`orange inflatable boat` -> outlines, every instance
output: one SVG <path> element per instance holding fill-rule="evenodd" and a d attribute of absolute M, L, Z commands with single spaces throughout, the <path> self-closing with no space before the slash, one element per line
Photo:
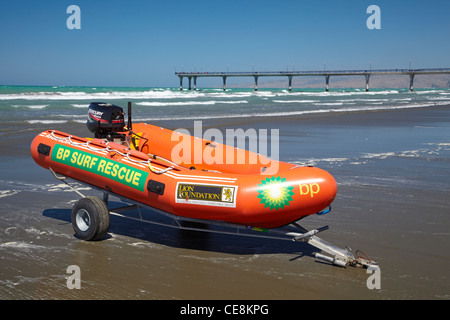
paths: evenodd
<path fill-rule="evenodd" d="M 318 168 L 301 166 L 275 161 L 254 153 L 147 124 L 133 124 L 132 131 L 121 132 L 123 141 L 115 142 L 111 139 L 99 138 L 92 139 L 73 136 L 67 133 L 49 130 L 41 133 L 32 142 L 31 153 L 34 160 L 41 166 L 74 179 L 87 183 L 170 213 L 180 216 L 211 220 L 217 220 L 265 228 L 272 228 L 282 226 L 306 216 L 320 212 L 327 208 L 336 196 L 336 182 L 330 174 Z M 276 172 L 266 173 L 269 161 L 272 167 L 277 168 Z M 172 160 L 174 154 L 178 156 L 177 163 Z M 196 151 L 189 155 L 186 150 Z"/>
<path fill-rule="evenodd" d="M 255 229 L 271 229 L 290 224 L 302 233 L 286 233 L 296 241 L 305 241 L 329 253 L 332 257 L 317 256 L 342 266 L 359 261 L 345 249 L 338 249 L 313 235 L 329 227 L 325 227 L 310 231 L 304 229 L 295 222 L 308 215 L 328 212 L 337 190 L 336 182 L 329 173 L 318 168 L 280 162 L 252 152 L 144 123 L 132 124 L 130 103 L 128 126 L 124 121 L 124 113 L 120 107 L 103 103 L 90 103 L 87 126 L 95 134 L 95 138 L 84 138 L 53 130 L 47 130 L 36 136 L 31 145 L 31 154 L 36 163 L 52 172 L 81 182 L 103 191 L 104 195 L 112 194 L 189 221 L 205 221 L 251 227 Z M 99 240 L 108 232 L 110 212 L 103 200 L 95 197 L 84 197 L 75 204 L 72 213 L 72 224 L 77 235 L 84 240 Z"/>
<path fill-rule="evenodd" d="M 133 129 L 140 133 L 138 150 L 120 144 L 99 139 L 89 139 L 73 136 L 63 132 L 50 130 L 41 133 L 32 142 L 31 153 L 36 163 L 45 168 L 72 178 L 112 192 L 167 212 L 180 216 L 211 220 L 217 220 L 266 228 L 278 227 L 300 219 L 304 216 L 320 212 L 330 205 L 336 194 L 336 182 L 330 174 L 320 169 L 312 167 L 302 167 L 291 164 L 279 162 L 278 172 L 271 175 L 263 175 L 264 165 L 260 163 L 245 165 L 205 164 L 195 165 L 194 161 L 177 164 L 170 160 L 170 154 L 178 142 L 171 140 L 173 131 L 146 124 L 134 124 Z M 228 152 L 238 153 L 232 148 L 189 136 L 184 138 L 190 140 L 194 148 L 195 143 L 201 144 L 203 155 L 204 149 L 224 150 L 224 156 Z M 249 159 L 252 155 L 250 151 L 245 151 L 245 158 Z M 257 154 L 255 158 L 261 159 Z"/>

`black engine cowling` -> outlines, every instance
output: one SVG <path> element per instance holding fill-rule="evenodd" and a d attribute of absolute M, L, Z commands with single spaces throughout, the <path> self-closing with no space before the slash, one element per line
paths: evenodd
<path fill-rule="evenodd" d="M 95 138 L 108 138 L 106 139 L 111 140 L 118 135 L 117 132 L 123 131 L 125 126 L 123 109 L 119 106 L 111 104 L 100 102 L 93 102 L 89 104 L 88 113 L 88 118 L 86 124 L 89 130 L 95 134 Z"/>

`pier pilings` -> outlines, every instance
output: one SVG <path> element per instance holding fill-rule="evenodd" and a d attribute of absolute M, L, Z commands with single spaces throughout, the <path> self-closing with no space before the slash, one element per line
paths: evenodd
<path fill-rule="evenodd" d="M 179 89 L 183 91 L 183 78 L 188 77 L 188 89 L 192 90 L 191 82 L 194 78 L 194 90 L 197 90 L 197 78 L 206 77 L 222 77 L 223 86 L 222 87 L 225 92 L 226 88 L 226 81 L 228 77 L 253 77 L 254 81 L 254 90 L 258 92 L 258 81 L 260 77 L 287 76 L 288 80 L 288 89 L 290 93 L 292 90 L 292 83 L 293 77 L 308 76 L 316 76 L 325 77 L 325 91 L 329 92 L 330 86 L 329 82 L 331 76 L 364 76 L 365 80 L 365 90 L 369 92 L 369 81 L 371 76 L 375 75 L 379 76 L 384 75 L 405 75 L 409 76 L 410 80 L 409 90 L 412 92 L 414 89 L 414 76 L 422 74 L 450 74 L 450 68 L 430 68 L 426 69 L 388 69 L 366 70 L 333 70 L 311 71 L 276 71 L 258 72 L 254 71 L 250 72 L 175 72 L 175 75 L 179 77 L 180 83 Z"/>

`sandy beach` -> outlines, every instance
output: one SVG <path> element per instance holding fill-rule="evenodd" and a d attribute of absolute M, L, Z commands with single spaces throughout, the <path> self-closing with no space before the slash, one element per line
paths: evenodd
<path fill-rule="evenodd" d="M 280 130 L 280 160 L 317 166 L 330 172 L 338 182 L 338 193 L 330 214 L 302 219 L 303 226 L 307 228 L 330 226 L 320 237 L 339 246 L 361 250 L 379 263 L 381 274 L 381 288 L 369 290 L 366 283 L 369 276 L 365 269 L 335 267 L 314 258 L 315 247 L 300 243 L 183 231 L 112 217 L 110 230 L 105 241 L 87 242 L 76 239 L 70 222 L 71 207 L 79 197 L 33 162 L 29 154 L 29 144 L 39 129 L 25 130 L 15 135 L 8 133 L 1 143 L 3 147 L 12 145 L 8 152 L 1 155 L 0 175 L 4 184 L 0 199 L 0 299 L 99 299 L 228 300 L 373 299 L 379 300 L 450 299 L 450 218 L 448 209 L 450 186 L 450 106 L 443 106 L 385 111 L 357 112 L 332 112 L 325 114 L 216 120 L 203 120 L 203 127 L 236 128 L 276 128 Z M 67 289 L 67 268 L 72 265 L 79 266 L 81 273 L 81 289 Z M 82 135 L 90 134 L 83 125 L 73 126 L 53 124 L 52 128 Z M 156 120 L 156 124 L 173 129 L 190 124 Z M 80 187 L 81 192 L 102 196 L 97 192 Z"/>

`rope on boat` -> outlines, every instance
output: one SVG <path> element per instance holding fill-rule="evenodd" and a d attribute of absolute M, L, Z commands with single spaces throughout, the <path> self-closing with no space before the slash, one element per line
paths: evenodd
<path fill-rule="evenodd" d="M 155 173 L 156 174 L 162 174 L 170 170 L 174 169 L 174 163 L 166 159 L 162 158 L 161 159 L 170 163 L 173 164 L 173 165 L 165 169 L 159 170 L 155 169 L 151 164 L 152 161 L 151 158 L 145 161 L 137 160 L 130 158 L 130 154 L 129 152 L 125 153 L 123 153 L 119 150 L 110 148 L 110 146 L 106 146 L 105 150 L 109 153 L 111 152 L 115 152 L 119 154 L 123 157 L 125 157 L 130 161 L 134 163 L 143 164 L 147 164 L 151 172 Z M 91 147 L 90 144 L 91 141 L 83 142 L 84 143 L 79 143 L 72 141 L 72 135 L 71 135 L 67 137 L 57 137 L 54 133 L 56 132 L 55 131 L 51 131 L 51 136 L 56 139 L 61 141 L 65 140 L 69 141 L 70 144 L 76 146 L 86 146 L 89 150 L 94 151 L 98 151 L 101 149 Z"/>

